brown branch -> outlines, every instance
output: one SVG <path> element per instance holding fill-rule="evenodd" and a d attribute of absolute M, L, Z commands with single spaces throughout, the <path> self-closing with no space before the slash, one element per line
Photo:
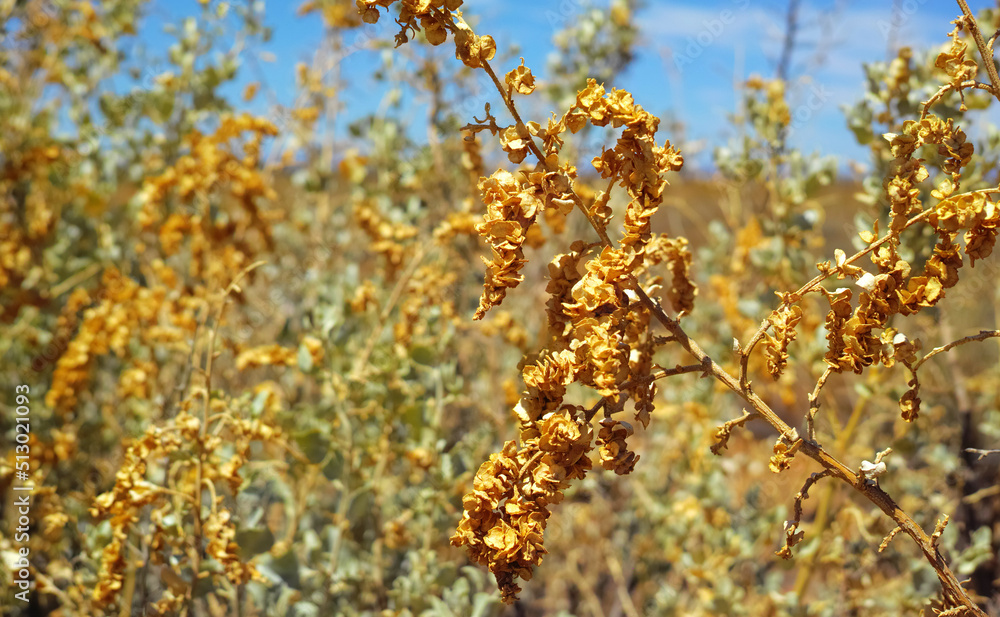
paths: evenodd
<path fill-rule="evenodd" d="M 959 84 L 949 83 L 944 85 L 923 104 L 923 108 L 921 112 L 921 119 L 926 118 L 931 107 L 942 97 L 949 92 L 953 90 L 958 90 L 961 94 L 961 90 L 965 88 L 971 88 L 984 90 L 1000 98 L 993 86 L 973 80 L 968 80 Z"/>
<path fill-rule="evenodd" d="M 979 609 L 965 591 L 936 546 L 936 542 L 880 488 L 874 484 L 870 484 L 813 441 L 802 441 L 799 450 L 823 466 L 831 476 L 838 478 L 851 486 L 891 518 L 913 539 L 937 574 L 946 595 L 956 603 L 965 607 L 975 615 L 985 617 L 985 613 Z M 792 428 L 786 423 L 761 399 L 751 391 L 742 389 L 738 380 L 711 359 L 697 343 L 688 337 L 678 322 L 669 318 L 640 290 L 640 295 L 652 310 L 655 317 L 676 339 L 683 348 L 700 361 L 710 363 L 710 369 L 713 376 L 753 407 L 755 411 L 777 430 L 780 435 L 788 437 L 794 434 Z"/>
<path fill-rule="evenodd" d="M 785 559 L 789 559 L 792 555 L 791 551 L 792 547 L 799 543 L 805 533 L 798 530 L 803 512 L 802 502 L 808 498 L 808 490 L 821 479 L 830 475 L 830 470 L 823 470 L 823 471 L 811 474 L 795 497 L 793 505 L 793 519 L 785 522 L 785 531 L 786 535 L 784 547 L 775 553 L 777 555 Z"/>
<path fill-rule="evenodd" d="M 790 0 L 786 15 L 785 31 L 783 39 L 782 50 L 776 70 L 776 77 L 783 82 L 787 82 L 791 66 L 792 57 L 794 52 L 796 35 L 798 31 L 798 12 L 800 0 Z"/>
<path fill-rule="evenodd" d="M 687 366 L 678 365 L 671 369 L 663 369 L 644 376 L 634 378 L 619 385 L 619 392 L 618 396 L 622 397 L 622 404 L 627 397 L 627 390 L 636 386 L 649 383 L 666 377 L 689 373 L 706 371 L 707 365 L 703 363 L 702 364 L 686 365 Z M 586 412 L 585 416 L 588 422 L 593 419 L 599 409 L 605 407 L 611 402 L 613 397 L 604 396 L 593 406 Z"/>
<path fill-rule="evenodd" d="M 914 540 L 929 563 L 934 568 L 943 587 L 945 596 L 978 616 L 986 617 L 965 591 L 930 536 L 883 491 L 877 485 L 868 483 L 815 442 L 800 440 L 799 449 L 826 469 L 830 476 L 837 477 L 853 487 L 887 515 Z M 791 443 L 796 441 L 798 434 L 747 386 L 716 363 L 682 328 L 679 321 L 668 316 L 656 301 L 652 300 L 632 276 L 631 281 L 636 292 L 655 318 L 685 350 L 707 368 L 708 372 L 745 401 L 781 435 Z M 792 297 L 799 298 L 835 272 L 824 272 L 805 284 Z M 845 261 L 849 264 L 874 250 L 894 236 L 887 235 Z M 741 363 L 741 374 L 745 375 L 745 367 L 752 348 L 762 336 L 768 322 L 766 321 L 744 353 Z M 930 208 L 909 219 L 902 229 L 905 229 L 930 215 L 936 208 Z M 615 247 L 607 238 L 605 246 Z M 599 233 L 604 231 L 595 226 Z"/>
<path fill-rule="evenodd" d="M 833 372 L 833 368 L 828 366 L 817 382 L 812 393 L 809 396 L 809 400 L 810 406 L 806 416 L 807 426 L 807 438 L 811 440 L 815 441 L 815 416 L 818 411 L 820 406 L 819 399 L 820 390 L 825 386 L 826 381 Z"/>
<path fill-rule="evenodd" d="M 992 86 L 992 94 L 1000 100 L 1000 78 L 994 60 L 992 52 L 992 44 L 989 45 L 985 42 L 979 29 L 977 20 L 970 10 L 966 0 L 956 0 L 966 18 L 966 25 L 975 41 L 984 62 L 986 70 Z"/>
<path fill-rule="evenodd" d="M 982 330 L 979 334 L 967 336 L 961 339 L 956 340 L 932 350 L 913 364 L 911 370 L 914 374 L 924 362 L 935 355 L 948 351 L 963 344 L 976 341 L 982 341 L 991 338 L 1000 337 L 1000 330 Z"/>
<path fill-rule="evenodd" d="M 967 448 L 963 451 L 970 453 L 977 454 L 979 460 L 991 454 L 1000 454 L 1000 450 L 996 449 L 992 450 L 979 449 L 973 448 Z"/>

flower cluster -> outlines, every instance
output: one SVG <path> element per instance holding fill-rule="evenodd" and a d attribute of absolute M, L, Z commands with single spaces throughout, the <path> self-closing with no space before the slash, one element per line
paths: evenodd
<path fill-rule="evenodd" d="M 540 214 L 556 234 L 565 227 L 564 218 L 575 208 L 581 209 L 602 240 L 598 244 L 573 243 L 568 253 L 556 255 L 549 264 L 548 349 L 521 370 L 526 389 L 514 409 L 520 427 L 519 444 L 511 441 L 478 470 L 473 490 L 464 499 L 465 513 L 452 543 L 467 547 L 472 558 L 493 570 L 505 600 L 510 602 L 518 590 L 514 577 L 529 578 L 542 556 L 542 534 L 551 504 L 559 501 L 570 480 L 581 477 L 592 464 L 586 454 L 592 446 L 591 414 L 563 402 L 567 386 L 575 382 L 592 388 L 610 402 L 629 395 L 634 399 L 637 421 L 648 425 L 655 395 L 653 354 L 658 341 L 648 334 L 653 304 L 648 295 L 661 290 L 654 268 L 666 265 L 673 279 L 666 295 L 679 315 L 690 313 L 697 290 L 690 277 L 691 255 L 685 239 L 652 234 L 651 219 L 663 201 L 667 173 L 680 170 L 684 158 L 669 142 L 657 144 L 658 119 L 635 104 L 630 92 L 606 89 L 591 78 L 562 117 L 551 117 L 545 125 L 521 120 L 513 105 L 513 96 L 532 94 L 536 80 L 524 63 L 507 73 L 501 87 L 488 63 L 496 52 L 492 37 L 475 35 L 450 3 L 402 2 L 396 44 L 404 43 L 420 28 L 434 46 L 445 41 L 447 30 L 454 33 L 457 57 L 471 68 L 485 68 L 493 77 L 516 123 L 501 127 L 487 105 L 485 118 L 465 127 L 467 170 L 481 170 L 476 134 L 489 130 L 512 163 L 521 165 L 530 154 L 537 158 L 533 166 L 513 172 L 500 169 L 477 183 L 487 212 L 475 229 L 491 247 L 476 319 L 481 319 L 523 280 L 524 247 L 540 245 L 544 240 L 537 222 Z M 608 183 L 607 190 L 594 194 L 577 183 L 577 168 L 560 157 L 566 131 L 576 134 L 588 125 L 622 129 L 616 143 L 593 159 L 592 166 Z M 630 473 L 639 457 L 626 446 L 632 427 L 610 420 L 611 407 L 599 437 L 602 465 L 621 474 Z M 619 248 L 607 236 L 611 190 L 621 186 L 628 196 Z M 440 240 L 468 230 L 468 218 L 461 212 L 440 223 L 434 235 Z M 357 3 L 365 21 L 372 24 L 393 0 L 362 0 Z"/>
<path fill-rule="evenodd" d="M 522 246 L 540 210 L 564 215 L 577 204 L 584 203 L 575 186 L 576 170 L 572 165 L 558 163 L 558 153 L 563 143 L 559 135 L 568 130 L 574 134 L 589 123 L 599 127 L 624 128 L 613 149 L 606 149 L 591 162 L 602 177 L 625 188 L 630 198 L 626 211 L 620 250 L 635 257 L 624 276 L 624 281 L 642 264 L 647 246 L 651 240 L 650 220 L 662 202 L 667 172 L 680 170 L 684 158 L 668 143 L 660 147 L 654 138 L 660 120 L 635 104 L 630 93 L 620 90 L 607 91 L 591 79 L 586 88 L 578 93 L 576 101 L 558 121 L 550 119 L 544 130 L 538 123 L 530 122 L 501 129 L 492 122 L 488 128 L 499 136 L 503 148 L 514 163 L 521 162 L 527 154 L 534 137 L 541 138 L 544 156 L 522 184 L 509 172 L 500 170 L 479 185 L 488 210 L 483 224 L 477 228 L 493 247 L 494 257 L 488 262 L 484 293 L 476 317 L 481 318 L 489 308 L 502 301 L 507 289 L 516 286 L 524 278 L 518 273 L 524 264 Z M 674 294 L 682 307 L 689 306 L 694 287 L 683 283 L 687 270 L 681 244 L 666 249 L 678 261 L 672 260 L 676 282 Z M 604 230 L 611 212 L 607 205 L 608 194 L 602 192 L 589 212 L 591 219 Z M 507 77 L 509 90 L 525 83 L 518 68 Z"/>
<path fill-rule="evenodd" d="M 251 442 L 282 442 L 281 431 L 261 419 L 250 420 L 234 415 L 225 400 L 214 400 L 207 404 L 214 415 L 211 432 L 205 429 L 203 420 L 191 414 L 189 408 L 205 394 L 196 394 L 181 405 L 184 409 L 164 425 L 151 425 L 140 438 L 128 446 L 113 487 L 95 498 L 90 516 L 111 521 L 112 540 L 103 550 L 100 573 L 92 597 L 97 606 L 113 606 L 121 595 L 127 563 L 125 552 L 130 536 L 136 529 L 144 508 L 151 507 L 150 563 L 158 567 L 173 568 L 172 558 L 187 550 L 205 554 L 220 566 L 220 573 L 237 586 L 260 576 L 252 565 L 241 559 L 235 539 L 236 529 L 230 510 L 224 506 L 223 487 L 232 495 L 236 495 L 244 481 L 239 472 L 249 459 Z M 166 579 L 169 584 L 157 604 L 160 611 L 176 610 L 189 594 L 182 581 L 175 575 Z M 183 527 L 190 520 L 195 520 L 196 543 L 192 547 Z M 206 487 L 212 497 L 203 513 L 202 496 Z M 223 442 L 233 443 L 232 455 L 224 456 Z M 152 478 L 164 477 L 163 468 L 169 468 L 165 485 Z"/>
<path fill-rule="evenodd" d="M 516 286 L 524 279 L 520 272 L 526 262 L 523 255 L 523 246 L 528 237 L 528 230 L 532 226 L 543 203 L 537 194 L 535 186 L 522 184 L 513 174 L 503 170 L 499 170 L 491 176 L 482 180 L 479 185 L 487 211 L 483 222 L 476 226 L 477 231 L 488 240 L 493 252 L 493 258 L 486 262 L 487 268 L 484 283 L 484 290 L 475 318 L 481 319 L 489 308 L 500 304 L 508 289 Z"/>
<path fill-rule="evenodd" d="M 224 286 L 232 279 L 232 275 L 247 266 L 258 252 L 273 245 L 271 224 L 283 214 L 276 210 L 263 210 L 263 203 L 275 200 L 276 194 L 268 178 L 260 169 L 262 144 L 265 137 L 277 135 L 277 128 L 267 120 L 244 114 L 223 116 L 217 130 L 209 136 L 195 130 L 185 137 L 187 151 L 161 173 L 145 179 L 139 198 L 143 206 L 137 220 L 143 232 L 155 232 L 164 257 L 176 255 L 187 241 L 189 249 L 189 271 L 191 276 L 214 286 Z M 179 207 L 171 208 L 173 194 Z"/>
<path fill-rule="evenodd" d="M 443 322 L 458 321 L 453 296 L 450 292 L 457 278 L 454 272 L 446 271 L 439 264 L 420 266 L 407 281 L 405 286 L 404 297 L 399 306 L 399 318 L 393 325 L 393 334 L 397 344 L 408 347 L 415 337 L 420 338 L 430 335 L 426 312 L 427 305 L 435 306 L 439 311 L 439 317 Z"/>
<path fill-rule="evenodd" d="M 91 514 L 94 518 L 106 518 L 111 521 L 112 539 L 104 549 L 99 580 L 93 592 L 94 600 L 101 605 L 111 604 L 121 592 L 126 566 L 125 546 L 130 528 L 139 521 L 138 512 L 145 506 L 155 502 L 163 496 L 157 486 L 146 480 L 147 466 L 149 461 L 178 450 L 182 445 L 178 434 L 162 430 L 156 426 L 151 426 L 140 439 L 128 447 L 122 464 L 117 472 L 114 488 L 100 495 L 95 499 Z"/>
<path fill-rule="evenodd" d="M 991 201 L 985 192 L 976 191 L 957 196 L 941 202 L 927 220 L 934 227 L 943 238 L 967 229 L 963 236 L 965 253 L 969 256 L 970 263 L 973 267 L 977 259 L 985 259 L 992 254 L 1000 224 L 1000 208 L 995 202 Z"/>
<path fill-rule="evenodd" d="M 362 230 L 369 238 L 374 251 L 382 256 L 387 267 L 387 277 L 394 277 L 403 263 L 408 248 L 402 243 L 417 235 L 417 231 L 414 227 L 404 224 L 391 222 L 381 213 L 375 204 L 368 201 L 362 201 L 355 205 L 354 214 L 355 219 Z"/>
<path fill-rule="evenodd" d="M 956 238 L 964 230 L 965 252 L 972 264 L 992 253 L 1000 220 L 1000 210 L 988 197 L 988 192 L 978 191 L 951 196 L 958 184 L 957 177 L 971 158 L 972 145 L 965 141 L 965 134 L 950 121 L 944 122 L 934 116 L 928 116 L 918 121 L 906 121 L 901 134 L 886 134 L 894 158 L 884 187 L 891 209 L 889 233 L 886 240 L 872 250 L 872 262 L 880 269 L 878 274 L 867 273 L 853 266 L 839 266 L 840 270 L 857 278 L 857 284 L 861 289 L 857 307 L 852 311 L 850 302 L 852 293 L 848 288 L 827 295 L 831 308 L 826 321 L 829 346 L 825 361 L 837 372 L 848 369 L 858 373 L 871 364 L 892 362 L 891 348 L 879 333 L 886 330 L 889 319 L 895 314 L 910 315 L 937 304 L 945 295 L 945 291 L 957 284 L 963 261 Z M 911 224 L 919 212 L 934 229 L 939 239 L 920 274 L 913 274 L 911 265 L 898 252 L 899 234 Z M 921 159 L 913 158 L 923 144 L 936 144 L 940 154 L 947 157 L 944 168 L 953 174 L 954 180 L 933 193 L 942 201 L 928 211 L 923 211 L 918 184 L 929 177 Z M 877 223 L 874 232 L 862 232 L 861 239 L 873 245 L 878 237 Z M 908 403 L 904 409 L 904 418 L 911 421 L 916 418 L 915 409 Z"/>
<path fill-rule="evenodd" d="M 121 359 L 130 356 L 130 343 L 135 335 L 149 344 L 168 344 L 176 342 L 196 328 L 195 313 L 200 304 L 189 298 L 167 299 L 169 289 L 165 284 L 145 288 L 112 268 L 104 273 L 101 290 L 96 294 L 100 302 L 83 311 L 78 330 L 57 362 L 52 384 L 46 396 L 46 403 L 61 412 L 68 413 L 76 406 L 79 393 L 89 384 L 91 368 L 98 357 L 112 352 Z M 77 296 L 75 301 L 67 305 L 66 319 L 85 304 L 85 296 Z M 126 391 L 136 386 L 133 382 L 139 375 L 126 373 L 123 377 Z"/>
<path fill-rule="evenodd" d="M 951 85 L 957 88 L 964 82 L 975 78 L 978 71 L 978 67 L 975 61 L 968 56 L 967 50 L 968 44 L 960 37 L 960 33 L 964 28 L 964 18 L 959 18 L 955 22 L 955 27 L 949 34 L 951 41 L 949 49 L 940 53 L 935 62 L 935 67 L 944 71 L 951 80 Z"/>
<path fill-rule="evenodd" d="M 0 161 L 0 296 L 3 307 L 0 311 L 0 319 L 8 323 L 17 316 L 22 306 L 41 306 L 49 300 L 46 293 L 38 288 L 41 270 L 38 266 L 38 256 L 55 236 L 61 204 L 77 200 L 86 201 L 93 193 L 84 187 L 70 186 L 65 183 L 66 169 L 73 156 L 60 146 L 49 143 L 38 143 L 38 138 L 31 138 L 28 142 L 5 152 Z M 60 178 L 58 183 L 51 182 L 51 178 Z"/>
<path fill-rule="evenodd" d="M 299 349 L 286 347 L 276 344 L 265 345 L 242 350 L 237 354 L 235 362 L 238 370 L 243 370 L 263 366 L 281 365 L 288 366 L 298 366 L 300 354 L 304 351 L 309 357 L 309 361 L 312 366 L 318 365 L 322 361 L 324 354 L 322 342 L 311 336 L 304 336 Z"/>
<path fill-rule="evenodd" d="M 629 349 L 624 340 L 631 300 L 626 293 L 630 276 L 638 266 L 640 255 L 623 250 L 605 247 L 598 256 L 586 264 L 586 272 L 571 290 L 573 302 L 564 304 L 563 309 L 572 326 L 570 349 L 576 353 L 580 368 L 579 380 L 606 396 L 617 394 L 619 384 L 626 380 L 628 372 Z"/>
<path fill-rule="evenodd" d="M 622 90 L 613 90 L 609 93 L 593 80 L 589 80 L 586 88 L 578 93 L 576 102 L 563 119 L 574 132 L 583 126 L 580 122 L 589 122 L 595 126 L 625 127 L 613 149 L 606 149 L 593 161 L 593 165 L 603 178 L 611 178 L 626 190 L 631 200 L 627 206 L 623 228 L 622 248 L 640 252 L 650 238 L 650 219 L 662 203 L 664 190 L 668 183 L 664 176 L 668 172 L 681 170 L 684 157 L 667 142 L 662 146 L 657 145 L 655 136 L 660 120 L 636 105 L 631 94 Z"/>
<path fill-rule="evenodd" d="M 599 447 L 600 457 L 602 467 L 609 470 L 614 470 L 617 475 L 625 475 L 631 473 L 640 457 L 627 446 L 626 439 L 634 433 L 633 427 L 628 423 L 608 418 L 601 421 L 601 427 L 598 433 L 596 442 Z"/>
<path fill-rule="evenodd" d="M 783 303 L 781 308 L 771 314 L 768 320 L 774 335 L 766 334 L 765 352 L 768 373 L 777 381 L 788 362 L 787 350 L 789 345 L 796 337 L 796 327 L 802 318 L 802 311 L 799 305 Z"/>
<path fill-rule="evenodd" d="M 593 433 L 589 421 L 581 417 L 581 409 L 566 405 L 534 423 L 536 435 L 523 441 L 519 449 L 513 440 L 506 442 L 502 450 L 481 465 L 475 477 L 473 490 L 463 498 L 464 514 L 451 543 L 456 546 L 466 546 L 472 560 L 488 567 L 495 574 L 504 602 L 512 603 L 521 588 L 514 582 L 515 576 L 529 581 L 532 575 L 531 567 L 539 564 L 545 552 L 543 544 L 544 531 L 550 514 L 549 506 L 560 502 L 571 480 L 582 478 L 592 466 L 587 454 L 592 447 Z"/>
<path fill-rule="evenodd" d="M 644 270 L 650 270 L 655 266 L 662 263 L 666 264 L 671 273 L 671 282 L 667 292 L 667 297 L 674 311 L 682 316 L 690 313 L 694 307 L 694 302 L 698 292 L 697 285 L 692 281 L 691 274 L 693 256 L 688 246 L 688 240 L 683 237 L 671 238 L 664 234 L 653 236 L 644 251 L 645 257 Z"/>

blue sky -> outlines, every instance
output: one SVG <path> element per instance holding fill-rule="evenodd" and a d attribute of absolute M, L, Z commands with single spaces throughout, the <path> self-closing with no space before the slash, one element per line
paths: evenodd
<path fill-rule="evenodd" d="M 703 166 L 712 147 L 723 145 L 732 133 L 725 120 L 736 108 L 732 84 L 754 73 L 773 77 L 781 40 L 787 0 L 714 0 L 668 2 L 649 0 L 636 16 L 642 32 L 637 57 L 632 67 L 610 86 L 628 89 L 645 109 L 657 114 L 672 114 L 685 124 L 688 150 Z M 956 3 L 933 0 L 902 0 L 895 30 L 891 2 L 867 2 L 859 0 L 801 0 L 800 43 L 791 73 L 794 83 L 789 100 L 793 113 L 793 147 L 840 156 L 843 168 L 848 160 L 867 161 L 867 149 L 856 144 L 846 126 L 840 105 L 856 101 L 863 91 L 862 62 L 886 59 L 891 46 L 909 45 L 919 50 L 945 43 L 951 20 L 960 12 Z M 552 51 L 551 36 L 580 8 L 580 1 L 468 0 L 462 9 L 479 34 L 492 34 L 503 51 L 514 44 L 538 78 L 544 79 L 547 58 Z M 258 73 L 246 65 L 232 93 L 239 93 L 245 84 L 262 79 L 282 104 L 291 104 L 295 96 L 294 64 L 311 61 L 323 38 L 319 16 L 296 17 L 299 0 L 267 3 L 267 23 L 274 28 L 274 38 L 262 48 L 274 61 L 257 61 Z M 351 87 L 343 93 L 345 107 L 358 113 L 377 109 L 387 89 L 371 85 L 370 76 L 383 52 L 373 49 L 372 38 L 391 42 L 395 24 L 384 18 L 375 27 L 346 34 L 344 43 L 351 51 L 338 68 Z M 154 0 L 152 18 L 157 20 L 198 10 L 195 0 Z M 262 96 L 252 106 L 257 113 L 266 113 L 268 103 Z M 990 2 L 970 1 L 973 12 L 988 6 Z M 518 63 L 515 59 L 499 69 L 505 72 Z"/>

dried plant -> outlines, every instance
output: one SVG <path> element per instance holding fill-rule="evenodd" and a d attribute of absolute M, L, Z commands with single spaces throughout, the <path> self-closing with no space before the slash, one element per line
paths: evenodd
<path fill-rule="evenodd" d="M 600 239 L 590 244 L 578 239 L 549 265 L 548 344 L 521 372 L 526 389 L 514 409 L 520 434 L 479 467 L 472 490 L 463 498 L 464 514 L 452 542 L 494 573 L 504 600 L 512 603 L 521 589 L 515 579 L 529 580 L 545 554 L 544 534 L 553 510 L 573 482 L 582 479 L 591 468 L 590 450 L 598 446 L 603 467 L 624 475 L 632 471 L 638 458 L 628 447 L 632 426 L 615 417 L 632 398 L 638 423 L 648 426 L 657 381 L 689 372 L 716 379 L 743 400 L 751 411 L 717 430 L 723 448 L 735 425 L 761 418 L 778 433 L 770 470 L 781 474 L 799 452 L 817 461 L 824 470 L 810 477 L 796 498 L 794 520 L 786 524 L 786 544 L 777 554 L 787 558 L 804 533 L 798 529 L 807 490 L 824 477 L 844 481 L 890 517 L 914 541 L 937 574 L 942 587 L 942 614 L 985 614 L 965 590 L 937 546 L 947 517 L 928 535 L 874 479 L 886 470 L 880 456 L 856 470 L 836 457 L 817 437 L 815 426 L 821 392 L 830 374 L 904 362 L 915 375 L 900 403 L 903 419 L 912 423 L 920 412 L 913 344 L 889 324 L 894 315 L 909 316 L 935 306 L 958 281 L 964 253 L 972 265 L 992 254 L 1000 218 L 1000 210 L 990 198 L 999 188 L 960 192 L 963 170 L 972 162 L 974 147 L 953 121 L 933 115 L 934 104 L 948 93 L 980 88 L 1000 99 L 1000 85 L 991 52 L 965 2 L 951 34 L 951 47 L 936 58 L 949 80 L 923 106 L 919 119 L 905 121 L 899 133 L 885 135 L 892 154 L 882 188 L 890 206 L 886 233 L 864 230 L 860 234 L 867 247 L 850 255 L 838 248 L 835 260 L 816 264 L 819 274 L 798 289 L 778 294 L 779 303 L 747 342 L 732 341 L 740 370 L 728 372 L 688 335 L 682 320 L 692 311 L 697 290 L 687 274 L 693 263 L 684 239 L 651 234 L 649 221 L 663 201 L 667 173 L 680 170 L 684 159 L 668 142 L 657 144 L 658 119 L 637 106 L 628 92 L 606 89 L 591 79 L 567 111 L 543 124 L 522 119 L 515 100 L 534 91 L 534 78 L 523 63 L 500 80 L 491 64 L 497 49 L 491 36 L 476 34 L 461 16 L 456 2 L 401 3 L 397 47 L 422 30 L 431 44 L 440 45 L 452 34 L 458 60 L 489 75 L 514 122 L 502 126 L 487 107 L 483 118 L 464 128 L 474 133 L 490 131 L 514 165 L 532 156 L 535 162 L 514 172 L 500 169 L 478 184 L 488 211 L 476 229 L 491 247 L 477 320 L 523 281 L 524 246 L 540 213 L 552 211 L 564 216 L 577 208 Z M 780 379 L 808 296 L 817 294 L 828 302 L 826 368 L 811 393 L 805 436 L 785 422 L 753 388 L 748 364 L 761 343 L 771 378 Z M 577 167 L 560 157 L 564 132 L 576 133 L 586 124 L 622 129 L 616 144 L 591 162 L 608 186 L 588 202 L 577 189 Z M 898 251 L 904 232 L 930 226 L 938 242 L 924 263 L 907 262 Z M 918 188 L 930 175 L 917 153 L 922 146 L 936 147 L 948 177 L 924 200 Z M 611 238 L 609 197 L 620 186 L 628 197 L 619 241 Z M 576 382 L 597 391 L 601 401 L 589 409 L 565 401 L 568 387 Z M 660 368 L 651 359 L 660 347 L 683 349 L 695 363 Z M 975 81 L 980 66 L 967 56 L 961 32 L 970 31 L 985 62 L 989 83 Z M 375 24 L 393 0 L 359 1 L 364 21 Z M 789 121 L 779 81 L 767 98 L 779 126 Z M 825 282 L 852 279 L 859 289 L 856 302 L 851 288 L 826 289 Z M 663 264 L 672 273 L 665 295 L 655 266 Z M 955 344 L 999 335 L 993 330 Z M 592 421 L 603 413 L 596 441 Z M 867 256 L 874 272 L 859 265 Z M 665 332 L 656 336 L 653 321 Z"/>

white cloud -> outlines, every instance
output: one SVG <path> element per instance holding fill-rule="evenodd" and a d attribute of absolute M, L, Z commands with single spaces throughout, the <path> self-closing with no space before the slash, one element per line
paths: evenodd
<path fill-rule="evenodd" d="M 735 40 L 754 35 L 760 35 L 761 20 L 767 21 L 770 16 L 760 9 L 749 6 L 747 0 L 737 0 L 714 8 L 681 5 L 672 3 L 668 5 L 658 3 L 642 12 L 640 26 L 643 34 L 655 43 L 669 43 L 676 39 L 685 40 L 689 37 L 697 40 L 698 35 L 704 33 L 723 46 L 732 47 Z"/>
<path fill-rule="evenodd" d="M 822 72 L 830 76 L 861 78 L 861 63 L 886 59 L 891 36 L 896 46 L 908 45 L 921 50 L 945 42 L 952 13 L 930 0 L 910 0 L 901 4 L 900 13 L 894 19 L 891 4 L 848 5 L 837 11 L 822 12 L 812 3 L 805 3 L 800 10 L 795 60 L 800 67 L 812 57 L 821 56 L 825 59 Z M 647 42 L 655 48 L 668 48 L 674 55 L 697 56 L 725 53 L 731 57 L 732 50 L 745 50 L 749 61 L 756 55 L 774 61 L 779 54 L 784 31 L 784 14 L 777 10 L 768 10 L 749 4 L 749 0 L 729 0 L 709 7 L 675 3 L 653 5 L 642 13 L 640 25 Z"/>

